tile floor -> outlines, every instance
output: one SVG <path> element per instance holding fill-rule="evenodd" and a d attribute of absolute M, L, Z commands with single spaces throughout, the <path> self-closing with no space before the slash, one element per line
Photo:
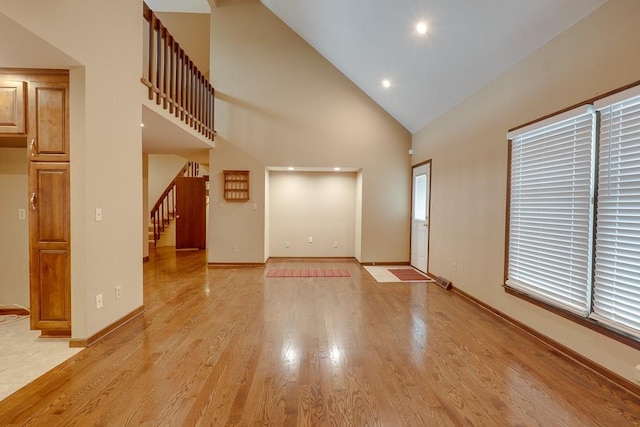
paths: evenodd
<path fill-rule="evenodd" d="M 29 327 L 29 316 L 0 316 L 0 401 L 77 353 L 82 349 L 78 348 L 69 348 L 68 340 L 58 339 L 39 339 L 40 331 L 31 331 Z"/>

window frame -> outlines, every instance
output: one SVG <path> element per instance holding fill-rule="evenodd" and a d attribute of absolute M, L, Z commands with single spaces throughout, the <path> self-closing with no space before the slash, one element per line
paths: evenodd
<path fill-rule="evenodd" d="M 588 314 L 584 317 L 569 310 L 545 302 L 517 289 L 507 286 L 509 261 L 509 243 L 511 223 L 511 216 L 510 207 L 512 191 L 511 186 L 513 155 L 513 141 L 508 137 L 506 209 L 505 226 L 505 240 L 503 290 L 508 294 L 528 302 L 596 332 L 636 349 L 640 350 L 640 332 L 637 336 L 595 320 L 591 318 L 593 304 L 592 296 L 588 302 Z M 598 150 L 600 133 L 599 124 L 599 109 L 605 99 L 610 98 L 607 102 L 611 104 L 618 102 L 615 98 L 622 99 L 625 92 L 632 88 L 637 87 L 640 91 L 640 80 L 632 83 L 548 115 L 508 130 L 509 135 L 515 132 L 526 132 L 526 128 L 540 127 L 544 123 L 552 123 L 574 110 L 591 106 L 597 106 L 596 111 L 597 116 L 594 127 L 595 137 L 594 150 Z M 590 233 L 591 245 L 595 246 L 595 235 L 597 200 L 597 176 L 598 160 L 596 155 L 592 165 L 595 170 L 594 176 L 595 182 L 594 200 L 592 204 L 593 218 L 592 226 L 594 230 Z M 594 283 L 593 279 L 587 286 L 590 295 L 592 295 Z M 589 263 L 595 262 L 595 253 L 591 251 Z M 594 269 L 595 265 L 590 266 Z"/>

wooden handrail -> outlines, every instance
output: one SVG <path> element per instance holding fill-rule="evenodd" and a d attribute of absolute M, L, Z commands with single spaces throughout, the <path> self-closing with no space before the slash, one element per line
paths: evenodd
<path fill-rule="evenodd" d="M 156 244 L 161 235 L 165 231 L 165 227 L 170 221 L 171 215 L 175 215 L 176 197 L 175 189 L 176 183 L 176 179 L 180 177 L 195 177 L 199 175 L 199 164 L 196 162 L 188 161 L 163 191 L 151 210 L 150 219 L 153 225 L 154 246 Z"/>
<path fill-rule="evenodd" d="M 146 75 L 141 78 L 141 82 L 147 87 L 149 100 L 153 100 L 174 115 L 207 138 L 213 141 L 215 136 L 214 125 L 214 103 L 215 93 L 214 88 L 176 41 L 149 7 L 143 2 L 143 17 L 149 24 L 149 31 L 148 58 L 144 68 Z"/>

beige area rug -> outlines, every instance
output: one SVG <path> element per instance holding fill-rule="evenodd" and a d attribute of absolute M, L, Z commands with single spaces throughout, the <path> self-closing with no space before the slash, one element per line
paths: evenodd
<path fill-rule="evenodd" d="M 430 278 L 415 280 L 402 280 L 391 272 L 388 270 L 407 269 L 412 269 L 412 267 L 406 266 L 364 266 L 365 270 L 378 282 L 382 283 L 401 282 L 414 282 L 419 283 L 434 282 L 436 281 Z M 413 269 L 418 273 L 422 274 L 417 270 Z"/>

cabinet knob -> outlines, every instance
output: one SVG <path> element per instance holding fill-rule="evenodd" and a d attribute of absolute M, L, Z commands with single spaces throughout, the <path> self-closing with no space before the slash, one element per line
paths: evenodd
<path fill-rule="evenodd" d="M 29 147 L 31 152 L 31 156 L 34 157 L 36 154 L 36 142 L 35 138 L 32 138 L 30 141 Z"/>

